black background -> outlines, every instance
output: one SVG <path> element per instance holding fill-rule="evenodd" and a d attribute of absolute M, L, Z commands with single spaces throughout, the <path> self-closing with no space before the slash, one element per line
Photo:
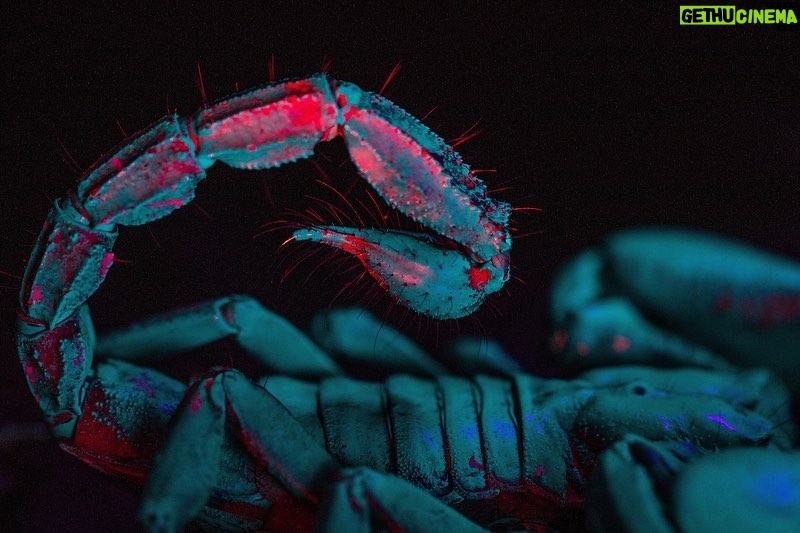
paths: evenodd
<path fill-rule="evenodd" d="M 794 56 L 800 35 L 764 26 L 680 27 L 677 3 L 563 6 L 560 2 L 425 3 L 414 8 L 339 2 L 325 5 L 255 2 L 234 6 L 233 2 L 146 2 L 89 9 L 37 3 L 3 7 L 2 177 L 0 182 L 2 334 L 0 356 L 3 428 L 39 420 L 19 368 L 11 335 L 17 289 L 29 252 L 53 199 L 62 196 L 92 162 L 123 139 L 170 110 L 189 115 L 203 104 L 196 71 L 199 62 L 209 101 L 267 81 L 273 55 L 277 79 L 309 75 L 328 63 L 330 75 L 378 91 L 398 61 L 402 67 L 383 94 L 419 118 L 431 112 L 424 122 L 446 139 L 455 139 L 477 122 L 482 133 L 457 148 L 475 168 L 495 170 L 483 175 L 497 196 L 524 210 L 515 212 L 514 281 L 471 319 L 436 324 L 390 304 L 368 279 L 338 293 L 359 275 L 347 260 L 335 259 L 313 272 L 324 253 L 305 258 L 309 248 L 292 244 L 277 250 L 290 231 L 282 227 L 259 237 L 261 225 L 311 207 L 318 209 L 337 198 L 315 182 L 321 172 L 309 161 L 267 172 L 245 172 L 213 167 L 192 205 L 148 227 L 123 229 L 115 249 L 118 261 L 92 302 L 98 328 L 129 322 L 150 312 L 234 292 L 251 293 L 298 324 L 330 304 L 365 304 L 433 350 L 441 340 L 464 332 L 496 337 L 529 368 L 546 367 L 547 287 L 555 265 L 614 229 L 643 224 L 668 224 L 719 231 L 799 259 L 800 78 Z M 135 494 L 86 468 L 45 440 L 13 444 L 4 436 L 0 467 L 0 489 L 9 527 L 30 531 L 134 530 Z M 316 161 L 333 185 L 355 199 L 366 185 L 358 180 L 341 143 L 320 146 Z M 194 368 L 239 361 L 241 356 L 231 344 L 221 342 L 193 359 Z"/>

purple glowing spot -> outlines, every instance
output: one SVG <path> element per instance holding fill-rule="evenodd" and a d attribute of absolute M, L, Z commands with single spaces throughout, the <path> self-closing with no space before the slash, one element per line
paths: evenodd
<path fill-rule="evenodd" d="M 731 431 L 736 431 L 736 429 L 732 426 L 720 415 L 707 415 L 706 418 L 717 423 L 722 426 Z"/>
<path fill-rule="evenodd" d="M 149 398 L 155 398 L 155 392 L 147 374 L 142 372 L 138 378 L 131 378 L 127 381 L 135 385 L 135 389 L 142 392 Z"/>
<path fill-rule="evenodd" d="M 797 504 L 800 499 L 800 491 L 793 481 L 790 473 L 772 470 L 764 470 L 752 479 L 750 489 L 753 494 L 761 501 L 768 505 L 777 506 L 787 508 Z"/>
<path fill-rule="evenodd" d="M 493 420 L 491 423 L 491 430 L 496 436 L 508 439 L 516 439 L 517 435 L 515 426 L 511 422 L 507 421 L 497 420 Z"/>
<path fill-rule="evenodd" d="M 436 450 L 441 449 L 441 443 L 435 438 L 433 433 L 429 431 L 424 431 L 421 436 L 423 441 L 428 448 Z"/>
<path fill-rule="evenodd" d="M 474 455 L 472 455 L 469 460 L 469 466 L 472 468 L 480 470 L 484 470 L 484 465 L 479 462 L 476 460 Z"/>
<path fill-rule="evenodd" d="M 463 439 L 469 442 L 477 442 L 479 438 L 479 434 L 477 426 L 467 424 L 463 424 L 460 428 L 460 433 Z"/>

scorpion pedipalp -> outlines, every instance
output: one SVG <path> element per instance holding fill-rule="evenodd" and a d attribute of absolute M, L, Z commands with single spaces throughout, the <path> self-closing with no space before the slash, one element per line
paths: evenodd
<path fill-rule="evenodd" d="M 406 305 L 422 313 L 438 318 L 459 318 L 474 312 L 488 295 L 500 289 L 508 278 L 507 261 L 501 261 L 499 269 L 492 260 L 481 264 L 475 264 L 458 249 L 437 246 L 437 242 L 426 234 L 397 231 L 370 229 L 360 229 L 332 226 L 320 226 L 294 232 L 296 240 L 311 240 L 341 249 L 359 258 L 372 276 L 388 291 Z"/>
<path fill-rule="evenodd" d="M 499 290 L 509 279 L 510 234 L 507 226 L 510 210 L 508 204 L 490 198 L 482 181 L 474 175 L 455 150 L 411 115 L 381 96 L 361 89 L 354 84 L 333 80 L 321 73 L 306 79 L 267 86 L 226 99 L 198 113 L 189 122 L 190 134 L 197 147 L 197 162 L 205 168 L 217 160 L 238 168 L 269 168 L 312 155 L 315 145 L 341 134 L 360 173 L 391 206 L 443 237 L 435 241 L 423 234 L 329 227 L 310 228 L 296 232 L 295 238 L 329 244 L 356 254 L 384 288 L 415 310 L 439 318 L 459 318 L 474 312 L 487 295 Z M 432 269 L 439 269 L 439 279 L 428 277 L 422 281 L 437 284 L 432 290 L 418 282 L 420 272 Z M 414 252 L 397 262 L 397 250 L 407 248 Z M 358 235 L 361 240 L 357 246 L 342 246 L 342 239 L 354 243 Z M 335 231 L 350 237 L 331 238 Z"/>
<path fill-rule="evenodd" d="M 511 240 L 507 225 L 510 211 L 508 204 L 488 197 L 486 188 L 452 148 L 415 118 L 380 95 L 364 91 L 351 83 L 331 81 L 339 111 L 338 122 L 352 159 L 361 174 L 390 205 L 444 237 L 435 240 L 423 233 L 321 226 L 295 232 L 295 238 L 327 244 L 355 254 L 381 285 L 398 299 L 419 312 L 443 319 L 463 317 L 475 311 L 487 295 L 499 290 L 509 279 L 509 256 Z"/>

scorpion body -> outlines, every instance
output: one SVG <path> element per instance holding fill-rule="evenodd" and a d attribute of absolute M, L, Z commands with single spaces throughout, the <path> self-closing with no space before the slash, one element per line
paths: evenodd
<path fill-rule="evenodd" d="M 214 161 L 246 169 L 275 167 L 311 155 L 317 143 L 342 135 L 358 170 L 388 203 L 437 234 L 318 226 L 296 231 L 293 238 L 329 244 L 355 255 L 384 288 L 409 307 L 439 319 L 467 316 L 509 279 L 509 205 L 494 200 L 453 149 L 414 118 L 384 98 L 320 74 L 306 79 L 265 86 L 228 98 L 187 118 L 167 117 L 128 141 L 89 171 L 66 197 L 56 201 L 37 240 L 22 282 L 17 339 L 20 360 L 31 391 L 62 448 L 94 467 L 145 487 L 140 518 L 153 531 L 176 531 L 194 520 L 218 530 L 308 530 L 317 522 L 332 531 L 385 527 L 468 531 L 477 527 L 441 501 L 453 504 L 484 526 L 544 528 L 581 502 L 585 477 L 599 452 L 631 430 L 649 439 L 682 439 L 704 446 L 765 442 L 773 438 L 773 421 L 739 403 L 698 393 L 700 386 L 678 393 L 662 386 L 634 381 L 604 385 L 591 381 L 545 381 L 519 374 L 466 380 L 443 374 L 430 381 L 397 374 L 379 385 L 345 379 L 337 362 L 287 322 L 250 298 L 227 297 L 178 310 L 97 339 L 86 303 L 113 267 L 117 226 L 142 225 L 186 205 Z M 259 385 L 233 369 L 214 369 L 187 385 L 141 364 L 167 353 L 181 351 L 230 336 L 274 373 L 323 378 L 318 384 L 273 377 Z"/>
<path fill-rule="evenodd" d="M 341 475 L 340 467 L 394 474 L 429 493 L 483 527 L 545 530 L 574 523 L 583 504 L 587 479 L 600 453 L 631 430 L 655 440 L 678 439 L 707 448 L 767 442 L 775 436 L 773 421 L 724 398 L 702 398 L 693 392 L 667 394 L 655 384 L 661 374 L 651 374 L 648 381 L 625 379 L 623 383 L 547 380 L 521 373 L 506 377 L 478 375 L 468 379 L 445 374 L 432 380 L 397 374 L 382 382 L 365 382 L 337 375 L 313 383 L 278 374 L 261 379 L 258 387 L 234 370 L 215 370 L 189 387 L 158 372 L 123 361 L 111 360 L 98 363 L 83 407 L 94 415 L 81 419 L 72 442 L 62 441 L 62 447 L 88 464 L 142 486 L 152 469 L 156 454 L 168 437 L 174 413 L 183 402 L 190 411 L 209 401 L 206 394 L 215 381 L 248 383 L 262 396 L 276 398 L 302 428 L 301 438 L 290 439 L 292 451 L 318 445 L 335 459 L 336 464 L 315 465 L 330 484 Z M 241 530 L 280 529 L 290 522 L 299 530 L 310 529 L 318 518 L 317 499 L 299 497 L 279 474 L 255 460 L 249 445 L 232 436 L 241 433 L 237 416 L 227 423 L 235 428 L 223 437 L 212 493 L 197 517 L 205 527 Z M 719 419 L 737 430 L 720 432 Z M 273 432 L 288 421 L 274 419 Z M 262 400 L 255 410 L 269 407 Z"/>
<path fill-rule="evenodd" d="M 521 373 L 508 376 L 477 375 L 467 379 L 449 375 L 430 380 L 395 374 L 382 383 L 363 382 L 344 377 L 327 378 L 314 385 L 288 377 L 274 376 L 261 381 L 267 390 L 282 402 L 309 433 L 345 467 L 366 466 L 377 471 L 391 473 L 412 482 L 485 527 L 543 528 L 575 522 L 575 511 L 582 506 L 588 476 L 601 452 L 632 430 L 656 440 L 680 440 L 708 448 L 769 441 L 775 436 L 773 421 L 728 402 L 727 393 L 698 402 L 697 391 L 668 392 L 659 386 L 673 379 L 668 372 L 643 372 L 650 380 L 627 379 L 610 385 L 578 379 L 569 381 L 544 379 Z M 720 432 L 717 414 L 738 430 Z M 727 376 L 729 386 L 748 378 Z M 776 398 L 789 397 L 783 389 Z M 789 442 L 774 441 L 783 447 Z"/>

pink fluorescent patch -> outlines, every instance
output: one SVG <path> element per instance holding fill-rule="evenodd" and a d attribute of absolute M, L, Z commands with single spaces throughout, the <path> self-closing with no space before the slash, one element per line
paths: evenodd
<path fill-rule="evenodd" d="M 469 284 L 472 289 L 476 291 L 483 291 L 488 282 L 490 278 L 490 271 L 481 269 L 475 267 L 471 267 L 468 272 L 469 278 Z"/>
<path fill-rule="evenodd" d="M 472 469 L 473 468 L 481 470 L 484 470 L 484 465 L 483 465 L 479 462 L 476 460 L 474 455 L 471 455 L 469 459 L 469 465 Z"/>
<path fill-rule="evenodd" d="M 113 157 L 113 158 L 109 160 L 109 164 L 114 171 L 118 172 L 123 169 L 125 165 L 124 164 L 118 157 Z"/>
<path fill-rule="evenodd" d="M 114 260 L 114 255 L 112 252 L 108 252 L 104 257 L 101 264 L 100 277 L 104 278 L 112 265 Z"/>
<path fill-rule="evenodd" d="M 37 384 L 38 380 L 37 374 L 32 364 L 27 361 L 23 363 L 23 369 L 29 383 L 33 388 Z M 37 402 L 38 400 L 38 395 L 35 394 Z"/>
<path fill-rule="evenodd" d="M 625 336 L 621 335 L 617 335 L 613 337 L 612 349 L 618 353 L 622 353 L 628 350 L 631 344 L 630 339 Z"/>
<path fill-rule="evenodd" d="M 291 125 L 298 129 L 304 130 L 310 126 L 315 131 L 320 131 L 324 129 L 323 117 L 321 110 L 321 103 L 315 94 L 311 98 L 307 97 L 299 98 L 293 102 L 286 115 L 289 120 Z"/>
<path fill-rule="evenodd" d="M 390 254 L 378 245 L 359 237 L 352 235 L 341 235 L 341 240 L 336 240 L 339 234 L 332 232 L 322 233 L 326 237 L 333 236 L 328 244 L 335 246 L 361 259 L 365 267 L 372 272 L 375 272 L 366 259 L 371 255 L 384 258 L 384 262 L 391 262 L 400 268 L 393 271 L 393 276 L 399 278 L 403 283 L 414 285 L 420 283 L 420 278 L 429 273 L 429 267 L 411 261 L 398 254 Z"/>
<path fill-rule="evenodd" d="M 39 303 L 42 299 L 42 295 L 40 287 L 38 285 L 34 285 L 32 288 L 32 292 L 30 300 L 30 304 L 34 304 Z"/>
<path fill-rule="evenodd" d="M 51 420 L 51 425 L 56 426 L 67 422 L 73 419 L 73 415 L 67 412 L 63 412 L 54 416 Z"/>
<path fill-rule="evenodd" d="M 183 202 L 180 200 L 174 199 L 167 200 L 160 202 L 155 202 L 148 204 L 148 208 L 153 208 L 155 209 L 163 207 L 171 207 L 178 208 L 182 206 Z"/>
<path fill-rule="evenodd" d="M 283 89 L 288 93 L 300 93 L 298 94 L 307 93 L 316 90 L 316 88 L 313 83 L 306 79 L 302 80 L 290 81 L 283 83 Z"/>
<path fill-rule="evenodd" d="M 203 402 L 203 398 L 200 396 L 195 396 L 197 397 L 193 398 L 190 404 L 190 407 L 193 413 L 197 413 L 200 408 Z"/>
<path fill-rule="evenodd" d="M 77 354 L 73 360 L 73 365 L 77 367 L 79 367 L 83 365 L 84 359 L 83 346 L 78 344 L 77 349 Z"/>
<path fill-rule="evenodd" d="M 569 340 L 569 336 L 565 329 L 559 329 L 553 333 L 551 344 L 552 350 L 556 352 L 561 352 L 565 349 L 567 344 Z"/>

